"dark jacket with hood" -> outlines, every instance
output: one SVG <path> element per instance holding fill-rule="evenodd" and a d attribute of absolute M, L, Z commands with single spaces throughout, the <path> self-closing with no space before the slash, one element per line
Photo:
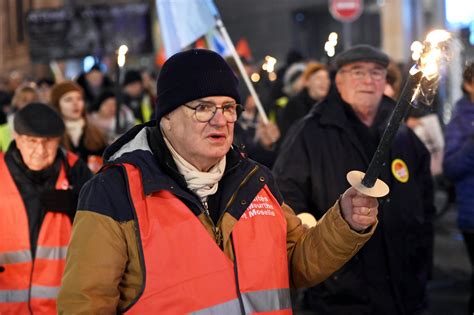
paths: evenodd
<path fill-rule="evenodd" d="M 379 201 L 379 215 L 380 227 L 362 250 L 343 267 L 323 283 L 310 289 L 306 296 L 310 307 L 319 314 L 413 314 L 425 307 L 426 285 L 431 266 L 432 254 L 432 217 L 434 209 L 429 153 L 421 142 L 409 128 L 402 126 L 391 145 L 386 162 L 379 177 L 390 187 L 390 194 Z M 394 106 L 394 102 L 384 97 L 381 102 L 372 127 L 368 128 L 358 119 L 350 106 L 342 101 L 336 93 L 312 109 L 310 113 L 297 123 L 287 136 L 274 167 L 274 174 L 285 201 L 297 212 L 311 212 L 318 220 L 324 214 L 327 206 L 350 186 L 345 175 L 352 170 L 365 171 L 376 148 Z M 390 170 L 396 165 L 402 165 L 400 159 L 406 166 L 401 168 L 402 174 Z"/>

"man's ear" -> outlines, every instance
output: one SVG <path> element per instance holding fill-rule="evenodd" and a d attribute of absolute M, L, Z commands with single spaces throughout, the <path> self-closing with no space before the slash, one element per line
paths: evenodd
<path fill-rule="evenodd" d="M 342 78 L 339 72 L 337 72 L 335 78 L 334 82 L 337 89 L 339 90 L 339 87 L 341 83 Z"/>
<path fill-rule="evenodd" d="M 171 120 L 170 113 L 168 113 L 161 118 L 160 123 L 161 126 L 163 130 L 170 131 L 171 131 Z"/>

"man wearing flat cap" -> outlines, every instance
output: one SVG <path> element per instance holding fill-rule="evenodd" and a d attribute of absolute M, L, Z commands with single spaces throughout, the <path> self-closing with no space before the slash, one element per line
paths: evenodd
<path fill-rule="evenodd" d="M 210 50 L 194 49 L 176 54 L 165 62 L 158 79 L 157 122 L 136 126 L 110 146 L 105 155 L 106 163 L 102 171 L 86 184 L 81 192 L 58 303 L 59 314 L 112 314 L 125 312 L 132 314 L 250 314 L 262 312 L 269 314 L 289 314 L 291 310 L 289 287 L 313 285 L 323 280 L 340 267 L 371 237 L 377 223 L 377 200 L 348 189 L 331 207 L 315 228 L 307 229 L 284 202 L 268 169 L 247 158 L 232 146 L 234 126 L 241 110 L 238 82 L 232 70 L 222 57 Z"/>
<path fill-rule="evenodd" d="M 388 153 L 380 176 L 390 187 L 390 194 L 379 201 L 381 209 L 379 217 L 380 223 L 373 236 L 361 250 L 343 267 L 321 284 L 309 289 L 305 293 L 304 304 L 318 314 L 420 314 L 426 307 L 426 284 L 431 271 L 432 245 L 432 218 L 434 211 L 429 152 L 409 128 L 402 125 Z M 309 212 L 319 220 L 325 214 L 325 210 L 349 185 L 345 175 L 352 170 L 365 171 L 376 149 L 394 107 L 394 102 L 383 95 L 386 78 L 386 70 L 389 60 L 385 53 L 369 45 L 357 45 L 343 52 L 336 59 L 335 92 L 330 95 L 294 126 L 294 132 L 283 145 L 274 167 L 276 180 L 286 202 L 298 213 Z"/>
<path fill-rule="evenodd" d="M 49 106 L 41 103 L 31 103 L 17 112 L 14 121 L 14 140 L 5 153 L 0 153 L 0 310 L 0 314 L 57 314 L 56 297 L 58 293 L 65 262 L 65 257 L 68 244 L 79 191 L 82 186 L 92 175 L 85 164 L 74 154 L 64 151 L 59 147 L 60 139 L 64 132 L 65 126 L 59 114 Z"/>

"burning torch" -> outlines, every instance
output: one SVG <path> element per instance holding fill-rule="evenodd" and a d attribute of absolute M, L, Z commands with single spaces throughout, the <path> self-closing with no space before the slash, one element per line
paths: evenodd
<path fill-rule="evenodd" d="M 444 65 L 448 55 L 447 53 L 451 36 L 449 32 L 442 30 L 436 30 L 429 33 L 423 44 L 423 50 L 417 62 L 410 70 L 408 79 L 403 89 L 395 107 L 375 153 L 365 173 L 356 170 L 350 171 L 347 175 L 347 179 L 350 184 L 360 192 L 368 196 L 379 198 L 389 194 L 389 188 L 386 183 L 377 178 L 378 177 L 386 159 L 387 152 L 399 128 L 402 121 L 408 110 L 410 105 L 415 105 L 419 100 L 426 104 L 431 104 L 440 80 L 440 67 Z"/>
<path fill-rule="evenodd" d="M 122 97 L 121 84 L 122 68 L 124 67 L 126 60 L 126 55 L 128 51 L 128 47 L 122 44 L 116 52 L 117 56 L 117 61 L 116 78 L 115 83 L 116 105 L 116 121 L 115 130 L 118 135 L 121 131 L 120 120 L 120 116 Z"/>

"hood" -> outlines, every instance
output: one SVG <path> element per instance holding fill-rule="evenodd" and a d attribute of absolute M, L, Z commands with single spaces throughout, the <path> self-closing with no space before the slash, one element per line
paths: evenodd
<path fill-rule="evenodd" d="M 134 165 L 140 169 L 145 194 L 149 194 L 155 191 L 165 189 L 173 189 L 169 187 L 176 186 L 176 181 L 169 177 L 162 169 L 158 163 L 149 144 L 149 134 L 156 126 L 156 121 L 151 121 L 147 123 L 135 126 L 110 145 L 104 152 L 104 167 L 116 164 L 126 163 Z"/>

